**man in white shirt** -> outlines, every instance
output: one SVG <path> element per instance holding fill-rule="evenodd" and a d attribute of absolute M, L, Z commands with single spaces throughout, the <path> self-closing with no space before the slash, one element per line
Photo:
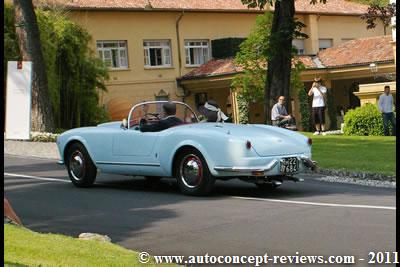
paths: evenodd
<path fill-rule="evenodd" d="M 393 110 L 393 97 L 390 93 L 390 88 L 387 84 L 384 88 L 384 93 L 379 97 L 378 106 L 381 113 L 382 113 L 384 126 L 384 132 L 385 136 L 389 136 L 389 127 L 388 123 L 390 123 L 392 127 L 393 131 L 393 135 L 396 135 L 396 124 L 394 115 Z"/>
<path fill-rule="evenodd" d="M 310 89 L 308 93 L 309 96 L 313 96 L 312 108 L 313 112 L 313 116 L 316 129 L 314 135 L 320 135 L 322 129 L 322 135 L 326 135 L 325 130 L 325 113 L 327 88 L 324 86 L 322 86 L 322 79 L 320 78 L 315 78 L 311 88 Z"/>

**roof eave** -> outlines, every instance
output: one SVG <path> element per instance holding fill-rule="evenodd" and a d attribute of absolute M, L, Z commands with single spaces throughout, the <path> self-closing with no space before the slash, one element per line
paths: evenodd
<path fill-rule="evenodd" d="M 389 64 L 394 63 L 394 59 L 391 60 L 377 61 L 370 62 L 366 62 L 354 64 L 350 64 L 333 66 L 326 66 L 322 68 L 315 67 L 311 67 L 307 68 L 307 66 L 304 71 L 316 71 L 321 70 L 321 71 L 325 70 L 342 69 L 354 67 L 369 67 L 369 64 L 373 63 L 384 64 Z M 222 77 L 231 75 L 235 75 L 241 73 L 243 73 L 243 71 L 239 71 L 237 72 L 232 72 L 217 74 L 206 75 L 202 75 L 187 77 L 181 77 L 176 79 L 179 81 L 186 81 L 200 79 L 204 79 L 218 77 Z"/>
<path fill-rule="evenodd" d="M 262 14 L 267 10 L 251 9 L 247 9 L 249 10 L 243 9 L 232 10 L 222 9 L 195 9 L 173 8 L 133 8 L 111 7 L 75 7 L 67 6 L 66 9 L 73 11 L 107 11 L 130 12 L 132 11 L 137 12 L 183 12 L 181 11 L 188 12 L 192 12 L 215 13 L 258 13 Z M 351 13 L 329 12 L 322 12 L 300 11 L 295 11 L 297 15 L 315 15 L 338 16 L 361 16 L 365 13 Z"/>
<path fill-rule="evenodd" d="M 368 68 L 371 63 L 383 64 L 381 63 L 387 64 L 394 63 L 394 59 L 389 60 L 375 61 L 374 61 L 358 63 L 349 64 L 341 65 L 337 65 L 325 66 L 326 69 L 340 69 L 354 67 L 368 66 Z"/>
<path fill-rule="evenodd" d="M 243 71 L 240 71 L 236 72 L 230 72 L 218 74 L 204 75 L 193 76 L 187 77 L 182 77 L 176 79 L 179 81 L 186 81 L 200 79 L 206 79 L 211 78 L 222 77 L 239 74 L 239 73 L 243 73 Z"/>

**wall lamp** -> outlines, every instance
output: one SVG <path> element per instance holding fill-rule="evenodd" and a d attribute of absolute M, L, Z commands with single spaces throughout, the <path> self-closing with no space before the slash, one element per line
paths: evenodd
<path fill-rule="evenodd" d="M 371 72 L 374 76 L 374 79 L 383 78 L 390 81 L 394 81 L 396 78 L 396 73 L 384 73 L 378 74 L 378 64 L 376 63 L 371 63 L 369 66 L 369 68 Z"/>

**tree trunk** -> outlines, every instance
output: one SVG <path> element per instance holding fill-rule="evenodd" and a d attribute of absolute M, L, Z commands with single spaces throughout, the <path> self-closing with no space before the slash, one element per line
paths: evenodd
<path fill-rule="evenodd" d="M 287 110 L 290 103 L 289 92 L 290 85 L 291 63 L 292 39 L 295 27 L 294 21 L 295 7 L 294 0 L 284 0 L 282 1 L 275 1 L 273 20 L 271 31 L 271 44 L 275 51 L 272 51 L 272 55 L 268 61 L 267 72 L 267 76 L 265 90 L 265 100 L 264 104 L 265 116 L 265 120 L 267 124 L 271 124 L 271 110 L 277 99 L 281 95 L 285 96 Z"/>
<path fill-rule="evenodd" d="M 32 0 L 14 0 L 16 27 L 16 32 L 18 39 L 21 56 L 22 60 L 27 61 L 32 61 L 33 66 L 32 81 L 32 97 L 31 118 L 32 124 L 31 130 L 36 131 L 46 131 L 50 132 L 54 131 L 53 113 L 50 100 L 45 65 L 41 45 L 40 35 Z"/>

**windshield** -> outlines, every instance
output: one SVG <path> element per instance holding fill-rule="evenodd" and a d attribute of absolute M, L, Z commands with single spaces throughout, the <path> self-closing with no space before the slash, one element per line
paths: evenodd
<path fill-rule="evenodd" d="M 128 127 L 131 128 L 140 123 L 140 119 L 145 119 L 149 123 L 153 123 L 161 119 L 167 117 L 163 110 L 163 104 L 169 101 L 150 101 L 148 102 L 144 102 L 136 105 L 132 108 L 128 117 L 129 125 Z M 198 123 L 198 118 L 189 106 L 181 102 L 170 101 L 176 105 L 176 112 L 175 116 L 186 124 L 194 123 Z"/>

